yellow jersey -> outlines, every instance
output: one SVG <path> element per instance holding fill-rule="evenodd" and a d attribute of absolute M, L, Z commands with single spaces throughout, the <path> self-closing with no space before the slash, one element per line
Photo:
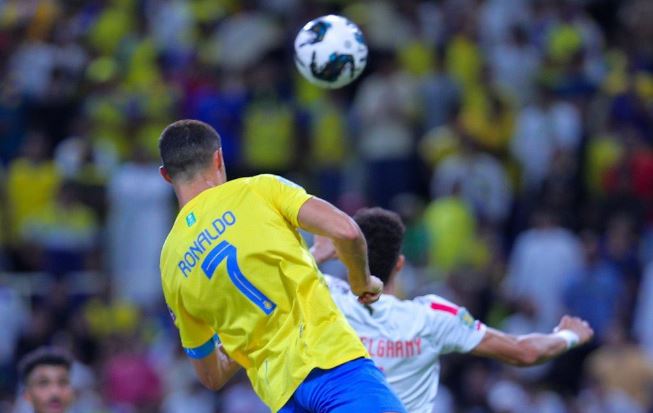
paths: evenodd
<path fill-rule="evenodd" d="M 200 193 L 181 209 L 162 249 L 161 260 L 162 285 L 166 301 L 180 334 L 182 345 L 189 357 L 202 358 L 213 352 L 217 339 L 221 342 L 227 354 L 245 369 L 258 396 L 275 412 L 282 407 L 313 368 L 329 369 L 359 357 L 369 357 L 366 350 L 333 301 L 325 281 L 297 229 L 299 208 L 312 197 L 296 184 L 274 175 L 260 175 L 230 181 Z"/>

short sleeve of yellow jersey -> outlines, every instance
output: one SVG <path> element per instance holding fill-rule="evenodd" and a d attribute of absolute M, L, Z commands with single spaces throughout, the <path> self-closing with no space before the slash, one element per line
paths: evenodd
<path fill-rule="evenodd" d="M 298 214 L 300 209 L 305 202 L 313 196 L 308 194 L 302 187 L 280 176 L 268 174 L 263 174 L 252 178 L 251 183 L 256 191 L 273 205 L 276 210 L 295 227 L 299 227 L 298 218 Z"/>
<path fill-rule="evenodd" d="M 191 315 L 178 303 L 175 305 L 171 303 L 168 308 L 175 325 L 178 329 L 182 346 L 185 352 L 189 357 L 197 359 L 203 358 L 209 355 L 215 348 L 219 342 L 219 338 L 213 329 L 207 324 Z"/>

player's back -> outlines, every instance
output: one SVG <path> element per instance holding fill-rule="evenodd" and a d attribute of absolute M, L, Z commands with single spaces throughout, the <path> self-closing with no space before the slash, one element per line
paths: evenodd
<path fill-rule="evenodd" d="M 261 175 L 234 180 L 202 192 L 182 208 L 164 245 L 161 258 L 162 280 L 166 300 L 179 328 L 183 346 L 192 355 L 193 350 L 200 353 L 216 332 L 230 357 L 246 368 L 255 390 L 264 401 L 274 408 L 280 408 L 307 374 L 315 367 L 328 369 L 367 354 L 334 304 L 313 260 L 296 228 L 299 209 L 310 196 L 302 189 L 282 178 L 270 175 Z"/>
<path fill-rule="evenodd" d="M 388 382 L 411 413 L 431 413 L 437 391 L 440 370 L 439 355 L 452 352 L 467 352 L 476 346 L 484 336 L 485 327 L 473 319 L 466 310 L 436 295 L 430 295 L 409 300 L 400 300 L 391 295 L 382 295 L 378 302 L 368 306 L 362 306 L 351 292 L 347 283 L 341 280 L 326 276 L 334 300 L 358 335 L 377 366 L 382 369 Z"/>

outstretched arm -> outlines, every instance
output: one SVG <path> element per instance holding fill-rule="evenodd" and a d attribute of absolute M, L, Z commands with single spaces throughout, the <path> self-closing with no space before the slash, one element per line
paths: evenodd
<path fill-rule="evenodd" d="M 375 277 L 370 275 L 367 257 L 367 247 L 365 239 L 359 227 L 352 218 L 329 203 L 319 198 L 313 197 L 304 203 L 299 211 L 298 220 L 301 228 L 319 236 L 325 236 L 332 240 L 337 255 L 348 269 L 349 281 L 352 291 L 358 296 L 360 301 L 364 303 L 370 303 L 377 300 L 383 288 L 383 283 Z"/>
<path fill-rule="evenodd" d="M 519 366 L 529 366 L 538 364 L 560 355 L 569 349 L 586 343 L 593 337 L 593 331 L 587 323 L 579 318 L 564 315 L 552 334 L 541 334 L 537 333 L 519 336 L 513 336 L 489 327 L 484 337 L 477 347 L 472 350 L 471 354 L 493 358 L 503 362 Z"/>
<path fill-rule="evenodd" d="M 204 386 L 211 390 L 216 391 L 222 388 L 234 375 L 240 368 L 238 364 L 232 360 L 224 353 L 221 345 L 217 349 L 213 351 L 206 357 L 199 359 L 191 359 L 192 364 L 199 380 Z"/>

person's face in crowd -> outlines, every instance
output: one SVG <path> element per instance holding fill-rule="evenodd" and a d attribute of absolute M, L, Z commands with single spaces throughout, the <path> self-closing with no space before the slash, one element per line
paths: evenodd
<path fill-rule="evenodd" d="M 70 381 L 70 377 L 69 371 L 66 367 L 53 365 L 42 365 L 36 367 L 30 374 L 27 381 L 25 395 L 26 399 L 32 404 L 35 413 L 62 413 L 66 412 L 72 403 L 74 394 Z"/>

